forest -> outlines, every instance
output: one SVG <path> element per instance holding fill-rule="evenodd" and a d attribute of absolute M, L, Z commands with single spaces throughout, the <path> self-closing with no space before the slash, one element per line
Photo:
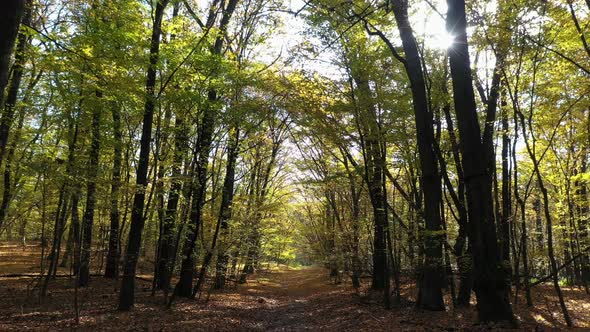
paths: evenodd
<path fill-rule="evenodd" d="M 3 0 L 0 5 L 0 310 L 0 330 L 277 331 L 414 331 L 545 330 L 590 329 L 590 0 Z"/>

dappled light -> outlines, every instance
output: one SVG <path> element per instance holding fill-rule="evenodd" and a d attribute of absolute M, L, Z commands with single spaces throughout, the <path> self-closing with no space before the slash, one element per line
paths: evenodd
<path fill-rule="evenodd" d="M 590 0 L 535 1 L 502 0 L 3 0 L 0 10 L 0 331 L 108 330 L 117 331 L 377 331 L 590 330 Z"/>

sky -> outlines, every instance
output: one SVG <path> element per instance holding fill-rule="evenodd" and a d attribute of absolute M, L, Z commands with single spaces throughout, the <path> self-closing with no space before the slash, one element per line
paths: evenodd
<path fill-rule="evenodd" d="M 317 49 L 322 50 L 322 54 L 311 61 L 307 59 L 294 64 L 296 69 L 304 69 L 308 71 L 315 71 L 328 77 L 339 76 L 338 70 L 329 63 L 336 54 L 309 35 L 309 29 L 304 20 L 300 15 L 296 17 L 288 13 L 280 13 L 284 25 L 273 40 L 264 46 L 266 51 L 261 54 L 261 60 L 268 63 L 274 60 L 281 51 L 284 56 L 289 56 L 288 51 L 297 45 L 307 41 L 317 45 Z M 414 32 L 418 39 L 424 40 L 427 47 L 443 50 L 452 44 L 452 39 L 446 31 L 445 23 L 442 17 L 438 14 L 424 1 L 419 1 L 411 9 L 411 20 Z M 285 4 L 290 11 L 296 12 L 306 5 L 302 0 L 286 0 Z M 440 13 L 447 13 L 446 0 L 432 0 L 431 2 Z M 393 25 L 393 31 L 384 31 L 389 37 L 397 33 Z M 397 45 L 401 43 L 395 38 L 390 39 Z"/>

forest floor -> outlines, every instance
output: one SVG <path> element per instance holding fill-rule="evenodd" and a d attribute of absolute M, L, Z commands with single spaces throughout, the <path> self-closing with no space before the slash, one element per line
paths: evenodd
<path fill-rule="evenodd" d="M 162 293 L 151 296 L 151 281 L 137 279 L 136 304 L 131 312 L 121 313 L 116 311 L 117 282 L 94 276 L 90 288 L 79 290 L 80 322 L 77 326 L 75 319 L 73 278 L 62 276 L 50 284 L 48 296 L 40 303 L 35 292 L 27 292 L 39 277 L 34 277 L 34 248 L 29 248 L 24 252 L 15 245 L 0 245 L 0 331 L 92 330 L 135 331 L 290 331 L 313 330 L 342 331 L 464 331 L 497 330 L 492 326 L 475 325 L 476 315 L 474 307 L 458 309 L 448 307 L 446 312 L 428 312 L 414 308 L 415 284 L 408 282 L 403 284 L 402 291 L 403 303 L 390 310 L 385 310 L 378 300 L 367 296 L 366 287 L 358 291 L 353 289 L 348 281 L 338 285 L 329 280 L 325 269 L 318 267 L 292 269 L 284 267 L 262 271 L 250 277 L 247 283 L 218 292 L 207 292 L 196 300 L 178 300 L 171 309 L 166 309 Z M 533 289 L 534 308 L 527 308 L 522 297 L 514 308 L 520 322 L 520 331 L 550 331 L 566 329 L 551 285 L 540 285 Z M 590 298 L 583 290 L 564 287 L 564 294 L 578 330 L 590 330 Z M 17 278 L 14 274 L 26 274 Z"/>

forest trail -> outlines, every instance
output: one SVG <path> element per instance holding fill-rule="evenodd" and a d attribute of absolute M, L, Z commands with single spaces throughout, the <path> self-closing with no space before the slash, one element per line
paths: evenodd
<path fill-rule="evenodd" d="M 327 277 L 325 269 L 318 267 L 311 267 L 297 270 L 289 269 L 263 273 L 259 274 L 256 279 L 250 280 L 241 293 L 247 296 L 256 297 L 256 301 L 261 304 L 260 309 L 253 313 L 253 320 L 258 322 L 253 327 L 268 331 L 281 331 L 314 330 L 325 327 L 329 320 L 330 314 L 334 314 L 333 309 L 326 300 L 330 298 L 330 293 L 337 292 L 339 287 L 330 283 Z"/>
<path fill-rule="evenodd" d="M 402 295 L 404 303 L 386 311 L 380 302 L 381 298 L 371 299 L 366 297 L 368 282 L 358 291 L 353 289 L 348 278 L 343 277 L 343 284 L 336 284 L 328 278 L 328 270 L 317 266 L 298 269 L 282 267 L 278 268 L 262 269 L 248 278 L 247 283 L 237 286 L 230 282 L 225 291 L 210 291 L 208 286 L 197 300 L 178 299 L 170 310 L 166 309 L 165 301 L 161 291 L 151 296 L 151 275 L 145 275 L 136 281 L 136 300 L 134 308 L 129 312 L 116 311 L 117 282 L 99 277 L 93 277 L 89 288 L 79 289 L 80 323 L 75 322 L 73 279 L 65 276 L 53 281 L 47 298 L 41 304 L 30 290 L 36 279 L 32 277 L 0 277 L 0 331 L 173 331 L 438 331 L 488 331 L 490 327 L 474 325 L 476 318 L 475 307 L 456 309 L 449 305 L 445 312 L 427 312 L 416 309 L 413 304 L 416 289 L 410 278 L 403 278 Z M 541 285 L 533 292 L 535 307 L 527 308 L 522 297 L 514 307 L 523 331 L 541 330 L 545 331 L 562 330 L 564 325 L 558 310 L 556 298 L 550 285 Z M 34 276 L 36 252 L 29 250 L 25 254 L 14 245 L 0 248 L 0 260 L 9 263 L 16 254 L 28 260 L 10 265 L 0 264 L 0 272 Z M 590 329 L 590 306 L 583 290 L 564 288 L 576 325 L 580 331 Z"/>

